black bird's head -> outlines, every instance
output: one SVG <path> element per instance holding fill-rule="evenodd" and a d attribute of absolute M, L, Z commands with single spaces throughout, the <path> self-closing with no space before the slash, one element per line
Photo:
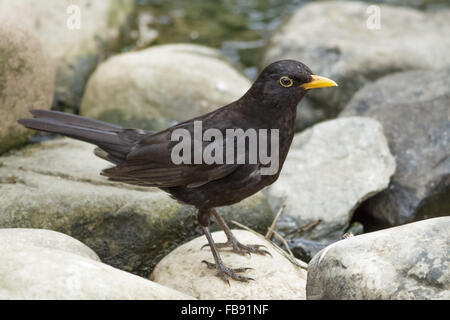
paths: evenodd
<path fill-rule="evenodd" d="M 309 89 L 337 86 L 335 82 L 327 78 L 315 75 L 306 65 L 298 61 L 292 60 L 282 60 L 273 63 L 266 67 L 261 73 L 249 91 L 250 96 L 258 97 L 264 101 L 264 104 L 275 105 L 285 104 L 286 105 L 296 106 Z"/>

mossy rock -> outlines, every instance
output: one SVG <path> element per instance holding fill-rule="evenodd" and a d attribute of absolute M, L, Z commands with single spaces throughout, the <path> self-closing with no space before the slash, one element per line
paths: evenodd
<path fill-rule="evenodd" d="M 100 61 L 109 55 L 119 50 L 130 26 L 135 10 L 135 2 L 131 0 L 119 0 L 103 1 L 81 0 L 75 2 L 70 0 L 46 1 L 20 0 L 16 1 L 0 0 L 0 19 L 11 17 L 20 21 L 24 25 L 34 30 L 51 62 L 55 69 L 55 93 L 54 104 L 55 108 L 69 110 L 78 110 L 86 82 Z M 78 6 L 80 15 L 80 28 L 68 28 L 68 20 L 74 16 L 74 12 L 67 11 L 72 4 Z"/>
<path fill-rule="evenodd" d="M 24 144 L 32 132 L 26 129 L 17 123 L 18 119 L 29 116 L 28 109 L 50 109 L 53 95 L 53 71 L 46 58 L 40 43 L 32 31 L 18 24 L 11 19 L 0 20 L 0 155 L 14 147 Z"/>
<path fill-rule="evenodd" d="M 177 246 L 200 235 L 201 231 L 197 224 L 195 208 L 179 204 L 159 189 L 134 187 L 108 181 L 99 175 L 100 170 L 109 166 L 106 162 L 92 155 L 93 146 L 65 138 L 28 147 L 2 159 L 3 165 L 0 169 L 0 202 L 2 206 L 0 213 L 0 228 L 37 228 L 58 231 L 69 235 L 81 241 L 94 250 L 103 261 L 115 267 L 143 276 L 148 277 L 156 263 Z M 218 208 L 227 220 L 234 219 L 264 233 L 273 219 L 273 215 L 266 199 L 262 194 L 257 194 L 231 207 Z M 213 230 L 218 229 L 215 223 Z"/>

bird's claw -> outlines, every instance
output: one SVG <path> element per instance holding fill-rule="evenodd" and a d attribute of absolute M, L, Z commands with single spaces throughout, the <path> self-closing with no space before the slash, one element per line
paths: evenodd
<path fill-rule="evenodd" d="M 239 254 L 244 255 L 251 255 L 251 253 L 254 253 L 264 255 L 268 255 L 272 256 L 270 252 L 260 248 L 268 248 L 264 245 L 257 244 L 253 245 L 244 245 L 236 241 L 236 242 L 229 241 L 225 243 L 216 243 L 215 245 L 217 249 L 228 248 L 232 248 L 232 251 Z M 209 247 L 209 244 L 205 244 L 200 248 L 202 249 L 206 247 Z"/>
<path fill-rule="evenodd" d="M 215 263 L 211 263 L 203 259 L 202 263 L 205 263 L 208 268 L 211 269 L 217 269 L 218 271 L 217 277 L 218 276 L 219 277 L 225 282 L 229 285 L 230 285 L 230 283 L 228 279 L 229 277 L 235 280 L 243 282 L 254 281 L 254 279 L 252 278 L 238 275 L 237 273 L 241 273 L 250 270 L 254 269 L 252 268 L 245 267 L 241 268 L 230 268 L 224 265 L 225 264 L 220 264 L 216 265 Z"/>

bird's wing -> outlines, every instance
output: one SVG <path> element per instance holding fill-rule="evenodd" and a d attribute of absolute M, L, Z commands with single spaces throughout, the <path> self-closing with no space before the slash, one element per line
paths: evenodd
<path fill-rule="evenodd" d="M 232 173 L 241 165 L 237 164 L 193 164 L 175 164 L 171 157 L 173 148 L 180 141 L 172 141 L 172 132 L 176 129 L 184 129 L 189 131 L 193 137 L 194 122 L 192 120 L 157 133 L 147 135 L 141 139 L 127 156 L 126 160 L 118 166 L 105 170 L 101 173 L 106 176 L 111 180 L 124 182 L 138 185 L 160 187 L 167 187 L 186 186 L 192 188 L 198 187 L 214 180 L 220 179 Z M 213 116 L 208 115 L 201 119 L 204 124 L 208 124 Z M 203 148 L 212 142 L 202 142 Z M 225 136 L 223 143 L 225 143 Z"/>

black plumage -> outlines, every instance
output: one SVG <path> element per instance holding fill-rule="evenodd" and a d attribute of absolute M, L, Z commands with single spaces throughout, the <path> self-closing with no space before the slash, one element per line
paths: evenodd
<path fill-rule="evenodd" d="M 96 155 L 113 163 L 114 167 L 103 170 L 102 175 L 107 176 L 110 180 L 143 186 L 158 187 L 169 193 L 172 197 L 183 203 L 192 205 L 198 208 L 198 219 L 206 236 L 215 260 L 215 264 L 204 261 L 209 267 L 217 269 L 221 278 L 228 282 L 228 277 L 238 280 L 245 281 L 251 279 L 237 274 L 246 270 L 245 268 L 231 269 L 224 265 L 216 248 L 229 246 L 238 253 L 254 253 L 265 254 L 269 252 L 256 245 L 244 245 L 238 242 L 224 221 L 214 208 L 237 203 L 276 181 L 285 160 L 295 132 L 296 107 L 309 89 L 336 85 L 333 81 L 314 75 L 306 65 L 294 60 L 281 60 L 266 67 L 245 95 L 236 101 L 212 112 L 176 125 L 159 132 L 154 132 L 137 129 L 128 129 L 121 126 L 65 113 L 39 110 L 32 110 L 33 119 L 22 119 L 18 122 L 29 128 L 60 134 L 97 145 Z M 172 149 L 178 142 L 170 140 L 175 129 L 184 129 L 193 134 L 194 121 L 201 121 L 203 130 L 214 128 L 225 134 L 226 129 L 279 129 L 279 166 L 277 172 L 272 175 L 261 175 L 262 163 L 228 164 L 174 164 L 171 158 Z M 211 214 L 215 216 L 227 235 L 228 241 L 224 244 L 215 244 L 209 231 L 210 218 Z M 249 150 L 247 145 L 245 151 L 248 157 Z M 205 147 L 210 142 L 202 142 Z M 238 156 L 237 148 L 234 155 Z"/>

